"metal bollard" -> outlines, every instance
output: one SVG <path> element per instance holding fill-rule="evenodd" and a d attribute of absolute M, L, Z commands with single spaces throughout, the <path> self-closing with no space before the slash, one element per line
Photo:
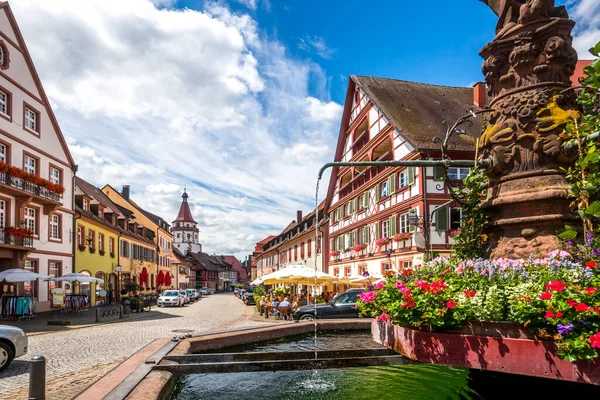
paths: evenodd
<path fill-rule="evenodd" d="M 30 374 L 29 389 L 29 400 L 45 400 L 45 389 L 46 367 L 46 360 L 44 356 L 38 355 L 34 356 L 30 362 L 31 366 Z"/>

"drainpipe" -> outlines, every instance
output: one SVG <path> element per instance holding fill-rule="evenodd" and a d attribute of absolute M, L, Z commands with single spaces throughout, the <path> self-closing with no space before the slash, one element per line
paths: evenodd
<path fill-rule="evenodd" d="M 426 168 L 424 165 L 421 169 L 422 179 L 421 179 L 423 190 L 423 195 L 424 209 L 422 214 L 424 219 L 423 224 L 423 232 L 425 240 L 425 257 L 424 261 L 428 261 L 428 253 L 433 250 L 429 248 L 431 245 L 431 237 L 430 235 L 431 231 L 430 220 L 428 211 L 427 194 L 427 183 Z"/>
<path fill-rule="evenodd" d="M 117 271 L 117 283 L 116 287 L 117 293 L 115 294 L 115 298 L 117 302 L 120 302 L 121 298 L 120 290 L 121 290 L 120 286 L 121 278 L 121 272 Z M 120 239 L 122 236 L 122 232 L 119 232 L 116 245 L 118 249 L 113 249 L 117 254 L 117 265 L 122 267 L 120 264 Z M 118 221 L 117 224 L 118 226 Z"/>
<path fill-rule="evenodd" d="M 76 270 L 76 258 L 77 250 L 76 252 L 77 247 L 76 238 L 77 240 L 76 220 L 80 218 L 82 215 L 77 216 L 76 213 L 73 218 L 72 231 L 72 235 L 73 239 L 72 246 L 73 257 L 72 258 L 72 273 L 78 272 Z M 78 170 L 78 165 L 73 165 L 72 169 L 73 173 L 72 181 L 71 196 L 71 210 L 75 211 L 75 184 L 76 174 Z M 50 297 L 50 294 L 47 295 Z"/>

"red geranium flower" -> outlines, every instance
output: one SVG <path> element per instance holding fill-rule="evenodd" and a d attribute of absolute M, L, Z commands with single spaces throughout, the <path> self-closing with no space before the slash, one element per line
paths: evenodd
<path fill-rule="evenodd" d="M 563 313 L 559 311 L 560 312 L 557 312 L 554 314 L 556 318 L 559 318 L 563 316 Z"/>
<path fill-rule="evenodd" d="M 561 292 L 566 288 L 566 284 L 560 281 L 552 281 L 551 283 L 546 285 L 546 287 L 548 290 L 552 290 L 557 292 Z"/>
<path fill-rule="evenodd" d="M 579 312 L 585 311 L 589 309 L 589 305 L 588 307 L 585 303 L 580 303 L 575 306 L 575 310 Z"/>
<path fill-rule="evenodd" d="M 552 298 L 552 294 L 549 292 L 547 291 L 540 294 L 540 299 L 544 300 L 548 300 Z"/>
<path fill-rule="evenodd" d="M 454 309 L 455 307 L 455 302 L 453 300 L 449 300 L 446 304 L 446 307 L 449 309 Z"/>
<path fill-rule="evenodd" d="M 597 333 L 589 337 L 589 339 L 591 343 L 591 347 L 594 348 L 600 348 L 600 332 L 597 332 Z"/>
<path fill-rule="evenodd" d="M 590 288 L 586 288 L 583 290 L 587 293 L 586 294 L 591 296 L 592 295 L 596 292 L 598 291 L 598 289 L 594 287 L 588 287 Z"/>
<path fill-rule="evenodd" d="M 547 318 L 552 318 L 554 317 L 554 313 L 550 310 L 548 310 L 545 315 L 544 318 L 549 319 Z"/>
<path fill-rule="evenodd" d="M 464 292 L 463 292 L 465 296 L 470 297 L 474 297 L 476 295 L 476 291 L 472 290 L 464 290 Z"/>
<path fill-rule="evenodd" d="M 597 263 L 593 261 L 590 261 L 586 262 L 585 266 L 589 268 L 595 268 L 597 265 Z"/>
<path fill-rule="evenodd" d="M 576 303 L 573 299 L 569 299 L 568 298 L 567 303 L 570 307 L 573 307 L 577 305 L 577 301 Z"/>

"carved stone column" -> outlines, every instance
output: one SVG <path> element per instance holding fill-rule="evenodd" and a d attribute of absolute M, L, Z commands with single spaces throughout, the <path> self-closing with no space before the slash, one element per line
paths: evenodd
<path fill-rule="evenodd" d="M 575 218 L 569 207 L 568 185 L 559 167 L 571 164 L 575 158 L 563 152 L 561 134 L 568 120 L 579 116 L 573 91 L 568 90 L 577 59 L 572 43 L 571 31 L 575 23 L 570 20 L 564 7 L 554 7 L 554 0 L 482 0 L 500 17 L 496 38 L 481 50 L 480 54 L 484 59 L 483 72 L 490 91 L 492 112 L 487 115 L 479 145 L 479 157 L 489 160 L 490 187 L 487 198 L 482 207 L 490 217 L 489 233 L 491 258 L 505 257 L 524 258 L 534 255 L 544 256 L 559 245 L 555 234 Z"/>

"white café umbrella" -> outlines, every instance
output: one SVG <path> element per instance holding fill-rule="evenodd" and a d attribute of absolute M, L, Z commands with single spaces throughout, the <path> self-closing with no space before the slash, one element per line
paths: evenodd
<path fill-rule="evenodd" d="M 67 281 L 83 283 L 103 283 L 104 281 L 103 279 L 97 278 L 92 277 L 85 274 L 79 273 L 71 273 L 55 278 L 50 279 L 57 282 L 63 281 Z"/>
<path fill-rule="evenodd" d="M 51 278 L 50 276 L 40 274 L 22 269 L 11 269 L 0 272 L 0 281 L 6 280 L 8 282 L 26 282 L 33 281 L 38 279 L 47 280 Z"/>
<path fill-rule="evenodd" d="M 258 286 L 262 284 L 264 281 L 263 282 L 262 278 L 258 278 L 256 279 L 249 284 L 253 286 Z"/>
<path fill-rule="evenodd" d="M 367 276 L 361 276 L 357 278 L 352 280 L 352 283 L 372 283 L 379 280 L 384 279 L 383 275 L 379 273 L 374 273 Z"/>

